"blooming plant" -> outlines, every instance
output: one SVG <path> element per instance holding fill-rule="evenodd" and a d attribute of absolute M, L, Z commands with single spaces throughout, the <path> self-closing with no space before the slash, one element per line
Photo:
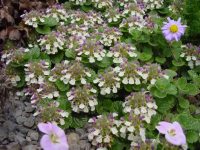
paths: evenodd
<path fill-rule="evenodd" d="M 94 148 L 100 150 L 154 150 L 187 149 L 196 150 L 200 144 L 199 131 L 200 133 L 199 97 L 200 89 L 200 67 L 199 46 L 188 42 L 188 30 L 192 30 L 184 18 L 184 3 L 177 9 L 178 0 L 172 2 L 164 0 L 71 0 L 62 0 L 63 4 L 59 4 L 40 11 L 32 11 L 25 13 L 22 17 L 25 25 L 32 29 L 36 39 L 26 41 L 23 48 L 10 49 L 3 52 L 1 60 L 5 63 L 5 68 L 8 78 L 15 87 L 23 91 L 29 97 L 32 104 L 36 109 L 35 114 L 44 122 L 38 125 L 39 129 L 45 134 L 41 140 L 41 148 L 46 149 L 69 149 L 63 129 L 74 128 L 87 128 L 89 140 Z M 165 134 L 164 138 L 159 134 Z"/>

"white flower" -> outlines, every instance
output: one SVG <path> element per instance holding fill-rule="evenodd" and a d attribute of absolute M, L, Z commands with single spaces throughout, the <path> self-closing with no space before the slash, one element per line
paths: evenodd
<path fill-rule="evenodd" d="M 112 127 L 111 130 L 111 131 L 114 135 L 118 135 L 118 131 L 116 127 Z"/>

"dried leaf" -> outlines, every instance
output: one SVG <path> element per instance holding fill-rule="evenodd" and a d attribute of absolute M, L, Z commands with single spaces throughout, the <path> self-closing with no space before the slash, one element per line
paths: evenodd
<path fill-rule="evenodd" d="M 12 40 L 19 40 L 21 36 L 21 34 L 18 29 L 12 29 L 9 33 L 9 39 Z"/>

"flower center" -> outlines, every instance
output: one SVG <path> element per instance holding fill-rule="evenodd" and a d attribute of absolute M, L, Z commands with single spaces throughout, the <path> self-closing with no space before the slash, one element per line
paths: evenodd
<path fill-rule="evenodd" d="M 59 143 L 58 140 L 58 136 L 56 134 L 52 134 L 51 133 L 50 138 L 53 144 L 54 143 Z"/>
<path fill-rule="evenodd" d="M 176 135 L 176 131 L 173 129 L 172 129 L 168 131 L 168 134 L 171 136 L 175 136 Z"/>
<path fill-rule="evenodd" d="M 176 33 L 178 30 L 178 26 L 174 24 L 172 26 L 171 24 L 170 30 L 172 33 Z"/>

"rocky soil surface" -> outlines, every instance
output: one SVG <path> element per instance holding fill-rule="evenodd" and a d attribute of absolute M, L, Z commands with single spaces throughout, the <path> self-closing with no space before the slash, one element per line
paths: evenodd
<path fill-rule="evenodd" d="M 20 98 L 14 95 L 16 94 L 10 93 L 8 98 L 3 109 L 0 108 L 0 150 L 40 150 L 39 144 L 39 140 L 41 136 L 41 135 L 38 130 L 37 127 L 38 118 L 34 117 L 33 114 L 35 110 L 31 105 L 28 98 L 24 97 L 20 97 Z M 90 146 L 92 145 L 88 142 L 87 135 L 87 134 L 84 129 L 78 129 L 74 130 L 70 130 L 66 131 L 70 148 L 70 150 L 95 150 Z"/>

